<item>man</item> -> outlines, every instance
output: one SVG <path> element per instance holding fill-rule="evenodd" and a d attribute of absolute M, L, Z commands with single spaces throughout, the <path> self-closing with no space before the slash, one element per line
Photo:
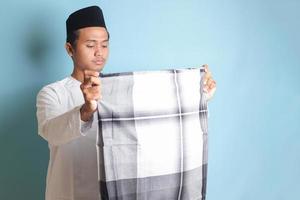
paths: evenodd
<path fill-rule="evenodd" d="M 96 101 L 101 100 L 101 86 L 99 75 L 105 64 L 109 53 L 109 36 L 101 9 L 96 6 L 86 7 L 71 14 L 66 22 L 67 34 L 67 41 L 65 45 L 67 52 L 72 59 L 74 68 L 72 74 L 64 79 L 48 85 L 43 88 L 39 93 L 37 97 L 37 108 L 38 132 L 44 139 L 48 141 L 50 152 L 50 159 L 48 168 L 46 194 L 46 200 L 71 200 L 75 199 L 94 200 L 99 199 L 99 189 L 97 177 L 97 166 L 96 143 L 97 123 L 95 112 L 97 108 Z M 216 83 L 212 78 L 207 66 L 206 67 L 205 85 L 204 89 L 207 94 L 208 100 L 212 97 L 216 89 Z"/>

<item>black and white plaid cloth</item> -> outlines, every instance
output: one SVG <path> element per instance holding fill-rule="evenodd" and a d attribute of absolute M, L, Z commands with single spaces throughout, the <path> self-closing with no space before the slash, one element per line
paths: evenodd
<path fill-rule="evenodd" d="M 100 193 L 102 199 L 143 200 L 201 200 L 205 199 L 207 172 L 207 106 L 203 88 L 202 78 L 204 74 L 204 67 L 167 70 L 125 73 L 101 74 L 102 92 L 102 100 L 98 102 L 98 120 L 99 128 L 97 141 L 98 163 L 98 178 L 100 182 Z"/>

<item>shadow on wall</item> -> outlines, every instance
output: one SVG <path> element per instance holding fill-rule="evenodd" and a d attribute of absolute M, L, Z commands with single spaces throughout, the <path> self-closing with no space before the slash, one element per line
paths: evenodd
<path fill-rule="evenodd" d="M 50 43 L 48 39 L 49 38 L 49 34 L 45 29 L 42 22 L 36 21 L 34 24 L 30 25 L 31 29 L 29 29 L 25 36 L 26 36 L 24 46 L 24 51 L 26 55 L 27 58 L 32 62 L 33 66 L 33 67 L 40 68 L 44 68 L 45 66 L 43 65 L 51 47 Z"/>
<path fill-rule="evenodd" d="M 47 142 L 40 137 L 37 132 L 36 109 L 36 96 L 39 90 L 45 85 L 45 81 L 51 79 L 47 75 L 47 58 L 52 56 L 50 53 L 53 47 L 50 40 L 48 39 L 53 32 L 51 33 L 47 27 L 51 23 L 44 13 L 34 13 L 24 10 L 30 14 L 23 13 L 19 14 L 25 17 L 21 20 L 25 25 L 17 30 L 7 30 L 15 33 L 18 30 L 18 37 L 13 40 L 16 49 L 13 51 L 14 55 L 6 55 L 7 59 L 7 63 L 11 63 L 11 69 L 15 68 L 15 72 L 23 72 L 18 81 L 14 82 L 12 89 L 8 89 L 4 92 L 5 100 L 1 99 L 0 144 L 1 149 L 0 154 L 1 161 L 0 180 L 0 199 L 44 199 L 45 185 L 47 166 L 49 157 L 48 154 Z M 12 18 L 11 23 L 19 23 L 17 18 Z M 11 62 L 10 57 L 16 58 Z M 43 76 L 43 80 L 38 79 Z"/>

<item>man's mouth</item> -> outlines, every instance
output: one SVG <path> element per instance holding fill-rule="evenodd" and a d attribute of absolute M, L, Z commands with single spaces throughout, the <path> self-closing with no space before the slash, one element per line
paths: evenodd
<path fill-rule="evenodd" d="M 104 63 L 104 59 L 98 59 L 91 61 L 97 65 L 102 65 Z"/>

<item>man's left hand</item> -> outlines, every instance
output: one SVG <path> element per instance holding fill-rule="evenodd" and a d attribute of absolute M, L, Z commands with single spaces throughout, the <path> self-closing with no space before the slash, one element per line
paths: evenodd
<path fill-rule="evenodd" d="M 206 92 L 207 101 L 211 100 L 215 93 L 216 89 L 216 82 L 213 78 L 210 70 L 209 69 L 207 64 L 204 65 L 205 69 L 204 81 L 204 85 L 203 89 L 205 94 Z"/>

